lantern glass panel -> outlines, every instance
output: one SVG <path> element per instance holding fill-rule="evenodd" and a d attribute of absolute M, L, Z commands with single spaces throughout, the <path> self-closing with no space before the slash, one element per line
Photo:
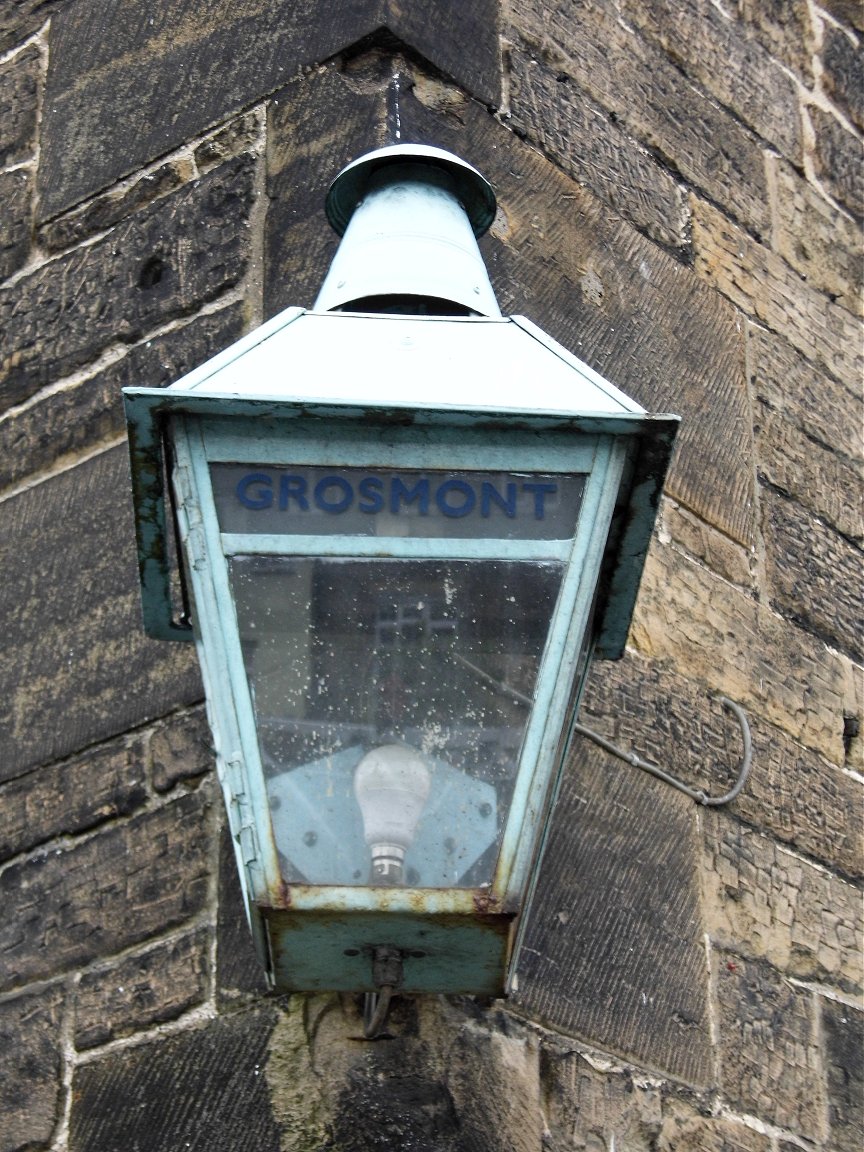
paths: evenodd
<path fill-rule="evenodd" d="M 551 560 L 478 560 L 343 558 L 237 555 L 230 562 L 244 660 L 252 698 L 276 844 L 285 881 L 289 883 L 348 885 L 399 883 L 414 887 L 476 887 L 491 884 L 548 631 L 561 585 L 564 564 Z"/>

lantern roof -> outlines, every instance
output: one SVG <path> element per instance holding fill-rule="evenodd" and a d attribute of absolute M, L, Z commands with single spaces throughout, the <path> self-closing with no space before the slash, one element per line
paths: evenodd
<path fill-rule="evenodd" d="M 317 312 L 291 307 L 172 385 L 171 390 L 223 396 L 273 398 L 289 402 L 395 408 L 577 416 L 647 416 L 643 408 L 525 318 L 410 316 L 348 312 Z"/>

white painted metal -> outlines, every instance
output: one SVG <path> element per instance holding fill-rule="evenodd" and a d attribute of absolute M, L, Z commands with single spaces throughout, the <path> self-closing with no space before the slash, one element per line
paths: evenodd
<path fill-rule="evenodd" d="M 430 318 L 342 313 L 311 313 L 289 308 L 281 326 L 272 320 L 263 339 L 238 342 L 233 360 L 224 353 L 176 382 L 168 391 L 200 391 L 213 395 L 381 407 L 593 416 L 643 414 L 643 408 L 523 318 L 500 320 L 484 318 Z"/>

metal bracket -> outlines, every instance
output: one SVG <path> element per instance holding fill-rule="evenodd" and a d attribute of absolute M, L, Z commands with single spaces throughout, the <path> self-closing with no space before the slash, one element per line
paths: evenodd
<path fill-rule="evenodd" d="M 743 753 L 736 782 L 732 789 L 722 796 L 714 797 L 707 795 L 704 791 L 692 788 L 656 765 L 644 760 L 635 753 L 625 751 L 592 730 L 578 723 L 573 723 L 573 731 L 587 738 L 611 754 L 669 784 L 704 806 L 722 806 L 734 800 L 744 787 L 752 765 L 752 744 L 749 724 L 745 713 L 739 705 L 725 697 L 718 697 L 725 710 L 734 714 L 740 725 L 743 742 Z"/>

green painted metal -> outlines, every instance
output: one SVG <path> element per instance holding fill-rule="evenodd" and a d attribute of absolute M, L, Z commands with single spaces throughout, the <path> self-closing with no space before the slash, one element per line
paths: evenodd
<path fill-rule="evenodd" d="M 501 995 L 537 872 L 590 644 L 607 657 L 622 654 L 678 418 L 647 415 L 527 322 L 518 321 L 522 336 L 579 376 L 581 386 L 598 396 L 597 412 L 404 402 L 362 402 L 351 396 L 325 400 L 269 394 L 231 395 L 230 380 L 240 361 L 314 317 L 293 309 L 184 379 L 182 389 L 125 389 L 145 624 L 148 634 L 172 640 L 190 637 L 172 605 L 166 476 L 170 477 L 193 604 L 193 622 L 234 848 L 256 947 L 276 988 L 370 991 L 371 951 L 376 945 L 394 945 L 405 955 L 406 989 Z M 278 556 L 358 559 L 556 561 L 567 566 L 538 670 L 493 882 L 478 889 L 391 888 L 286 884 L 281 871 L 229 569 L 233 556 Z M 265 531 L 221 532 L 211 480 L 212 463 L 279 468 L 316 467 L 582 475 L 586 478 L 575 533 L 566 539 L 289 534 Z M 280 362 L 272 349 L 259 361 L 269 371 Z"/>
<path fill-rule="evenodd" d="M 486 439 L 488 448 L 503 446 L 488 457 L 491 470 L 524 433 L 528 441 L 511 467 L 522 467 L 532 447 L 538 447 L 541 469 L 561 470 L 568 438 L 573 441 L 572 471 L 584 471 L 585 446 L 574 433 L 605 434 L 628 439 L 631 453 L 629 498 L 617 513 L 622 526 L 607 555 L 608 592 L 598 604 L 597 651 L 607 659 L 621 656 L 679 418 L 636 413 L 563 415 L 526 412 L 521 414 L 422 410 L 411 413 L 408 428 L 392 426 L 391 420 L 406 423 L 405 413 L 348 406 L 316 406 L 310 420 L 311 406 L 272 398 L 236 398 L 170 389 L 126 388 L 124 394 L 129 434 L 144 625 L 148 635 L 163 639 L 191 639 L 191 633 L 176 622 L 172 603 L 164 483 L 166 463 L 163 435 L 168 422 L 181 413 L 219 417 L 213 424 L 214 460 L 239 459 L 237 435 L 224 433 L 226 419 L 254 418 L 262 449 L 253 453 L 258 462 L 277 463 L 280 435 L 293 442 L 293 421 L 297 421 L 297 463 L 315 462 L 313 430 L 318 432 L 319 460 L 332 460 L 336 445 L 352 441 L 352 426 L 365 425 L 366 436 L 353 434 L 354 451 L 345 465 L 361 465 L 374 460 L 374 429 L 382 441 L 381 467 L 406 458 L 399 453 L 416 448 L 415 467 L 430 467 L 447 436 L 454 445 L 453 467 L 468 466 Z M 543 455 L 543 434 L 549 435 L 549 457 Z"/>
<path fill-rule="evenodd" d="M 513 923 L 512 915 L 473 912 L 469 914 L 440 914 L 428 910 L 385 913 L 264 909 L 263 913 L 276 986 L 287 991 L 375 991 L 371 978 L 371 950 L 382 944 L 398 948 L 403 954 L 404 982 L 400 990 L 415 993 L 452 993 L 503 996 Z"/>

